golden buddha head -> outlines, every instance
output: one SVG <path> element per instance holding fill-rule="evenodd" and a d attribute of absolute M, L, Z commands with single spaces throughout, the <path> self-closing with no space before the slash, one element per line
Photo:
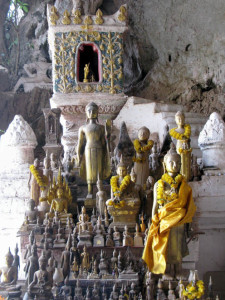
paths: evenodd
<path fill-rule="evenodd" d="M 141 141 L 147 141 L 149 139 L 150 133 L 149 129 L 146 127 L 145 126 L 141 127 L 138 131 L 138 139 Z"/>
<path fill-rule="evenodd" d="M 125 177 L 127 174 L 127 166 L 122 162 L 120 162 L 117 166 L 117 175 L 119 175 L 121 177 Z"/>
<path fill-rule="evenodd" d="M 175 121 L 177 125 L 178 126 L 183 127 L 185 124 L 185 116 L 183 112 L 179 111 L 175 114 Z"/>
<path fill-rule="evenodd" d="M 164 157 L 164 166 L 165 172 L 171 173 L 172 174 L 176 174 L 180 172 L 181 162 L 181 157 L 176 151 L 176 149 L 174 143 L 171 143 L 170 149 Z"/>
<path fill-rule="evenodd" d="M 85 108 L 86 116 L 87 116 L 87 120 L 92 119 L 97 119 L 98 117 L 98 105 L 97 105 L 93 102 L 89 103 Z"/>
<path fill-rule="evenodd" d="M 6 265 L 7 267 L 11 267 L 13 262 L 14 258 L 10 250 L 10 247 L 8 251 L 8 252 L 5 257 Z"/>
<path fill-rule="evenodd" d="M 83 205 L 81 211 L 82 214 L 86 214 L 86 209 Z"/>

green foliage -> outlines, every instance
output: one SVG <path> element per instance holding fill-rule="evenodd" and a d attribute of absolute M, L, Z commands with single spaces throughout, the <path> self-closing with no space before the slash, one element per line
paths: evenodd
<path fill-rule="evenodd" d="M 9 9 L 7 17 L 7 20 L 12 22 L 15 26 L 18 26 L 19 22 L 24 15 L 24 14 L 28 13 L 29 9 L 28 8 L 28 4 L 19 0 L 11 0 L 10 3 Z"/>

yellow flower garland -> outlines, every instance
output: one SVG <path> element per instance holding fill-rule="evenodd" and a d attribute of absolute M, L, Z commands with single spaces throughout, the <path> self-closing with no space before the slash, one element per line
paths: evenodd
<path fill-rule="evenodd" d="M 38 184 L 42 191 L 43 189 L 44 191 L 45 187 L 47 187 L 48 183 L 48 179 L 45 175 L 41 176 L 40 175 L 38 171 L 34 165 L 32 165 L 31 164 L 30 169 L 31 172 Z"/>
<path fill-rule="evenodd" d="M 118 175 L 116 176 L 112 176 L 111 181 L 110 179 L 110 184 L 112 188 L 113 194 L 116 197 L 120 197 L 124 190 L 127 188 L 131 181 L 131 179 L 130 175 L 126 175 L 123 179 L 119 187 L 118 185 L 118 181 L 119 177 Z"/>
<path fill-rule="evenodd" d="M 154 142 L 155 141 L 150 140 L 149 139 L 147 145 L 143 146 L 141 146 L 140 141 L 137 139 L 135 139 L 133 143 L 134 145 L 135 150 L 138 154 L 139 153 L 145 152 L 151 150 L 152 146 L 153 148 Z"/>
<path fill-rule="evenodd" d="M 189 124 L 185 124 L 184 127 L 184 133 L 182 134 L 183 133 L 179 133 L 175 130 L 178 128 L 172 128 L 169 132 L 172 137 L 178 140 L 189 139 L 191 134 L 191 126 Z"/>
<path fill-rule="evenodd" d="M 186 149 L 179 148 L 179 154 L 183 154 L 181 153 L 186 154 L 187 154 L 191 152 L 192 152 L 192 148 Z"/>
<path fill-rule="evenodd" d="M 135 139 L 133 143 L 134 145 L 135 151 L 138 153 L 143 153 L 148 151 L 151 150 L 154 144 L 154 141 L 150 140 L 148 141 L 147 145 L 143 146 L 141 146 L 140 142 L 137 138 L 136 141 Z M 146 161 L 146 158 L 142 158 L 136 157 L 134 155 L 133 160 L 133 162 L 136 162 L 141 163 Z"/>
<path fill-rule="evenodd" d="M 194 285 L 191 283 L 189 283 L 186 287 L 184 291 L 183 289 L 183 296 L 185 296 L 189 299 L 195 300 L 193 299 L 197 299 L 195 298 L 200 299 L 204 294 L 204 285 L 203 281 L 199 280 L 200 281 L 197 281 L 196 285 Z"/>
<path fill-rule="evenodd" d="M 179 174 L 174 178 L 173 178 L 167 173 L 166 172 L 158 182 L 157 191 L 157 201 L 159 205 L 163 205 L 165 201 L 171 201 L 177 198 L 177 196 L 178 196 L 176 192 L 171 193 L 171 195 L 166 195 L 164 192 L 164 185 L 165 181 L 167 183 L 171 186 L 171 188 L 177 189 L 179 185 L 183 179 L 183 175 Z"/>

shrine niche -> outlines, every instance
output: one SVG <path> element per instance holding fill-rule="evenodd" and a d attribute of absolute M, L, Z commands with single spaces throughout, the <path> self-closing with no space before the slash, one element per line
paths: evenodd
<path fill-rule="evenodd" d="M 73 155 L 79 126 L 85 122 L 85 114 L 84 109 L 87 104 L 93 101 L 99 106 L 99 120 L 115 119 L 123 106 L 126 103 L 127 97 L 123 92 L 123 44 L 124 40 L 123 36 L 124 32 L 128 30 L 126 19 L 127 15 L 127 9 L 125 4 L 113 15 L 103 16 L 101 10 L 97 10 L 96 15 L 82 15 L 82 13 L 75 5 L 71 12 L 65 10 L 63 14 L 59 14 L 56 7 L 48 5 L 48 16 L 49 30 L 48 34 L 50 50 L 52 54 L 53 70 L 53 95 L 50 100 L 51 108 L 59 108 L 61 111 L 60 121 L 63 127 L 63 135 L 61 140 L 64 150 L 64 158 Z"/>
<path fill-rule="evenodd" d="M 81 43 L 78 47 L 77 53 L 76 56 L 76 81 L 80 83 L 82 82 L 87 83 L 97 83 L 102 81 L 101 59 L 101 54 L 100 50 L 95 43 Z"/>

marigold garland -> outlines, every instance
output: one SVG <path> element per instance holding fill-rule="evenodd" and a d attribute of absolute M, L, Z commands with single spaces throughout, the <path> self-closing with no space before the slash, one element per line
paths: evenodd
<path fill-rule="evenodd" d="M 175 130 L 178 128 L 172 128 L 169 132 L 172 137 L 178 140 L 189 139 L 191 134 L 191 126 L 189 124 L 185 124 L 184 127 L 184 133 L 179 133 Z"/>
<path fill-rule="evenodd" d="M 108 205 L 114 206 L 114 208 L 119 208 L 119 209 L 125 206 L 125 202 L 126 201 L 122 200 L 118 202 L 114 202 L 113 200 L 110 200 L 108 203 Z"/>
<path fill-rule="evenodd" d="M 119 187 L 118 184 L 119 177 L 118 175 L 116 176 L 112 176 L 111 181 L 110 179 L 110 184 L 112 188 L 113 194 L 116 197 L 120 197 L 124 190 L 127 188 L 131 181 L 131 179 L 130 175 L 126 175 L 123 179 Z"/>
<path fill-rule="evenodd" d="M 175 192 L 171 193 L 170 195 L 166 195 L 164 192 L 164 188 L 165 182 L 169 184 L 174 190 L 178 188 L 179 185 L 183 179 L 183 175 L 179 174 L 174 178 L 173 178 L 167 173 L 166 172 L 158 182 L 157 191 L 157 201 L 159 205 L 163 205 L 165 202 L 166 201 L 171 201 L 177 198 L 178 194 Z"/>
<path fill-rule="evenodd" d="M 192 152 L 192 148 L 186 149 L 179 148 L 179 154 L 185 154 L 185 155 L 191 152 Z"/>
<path fill-rule="evenodd" d="M 203 281 L 199 280 L 199 282 L 198 280 L 195 286 L 193 283 L 189 283 L 183 291 L 183 296 L 185 296 L 189 299 L 195 300 L 193 299 L 197 299 L 195 298 L 200 299 L 204 294 L 204 285 Z"/>
<path fill-rule="evenodd" d="M 45 175 L 41 176 L 40 175 L 38 171 L 34 165 L 31 165 L 30 168 L 30 170 L 32 174 L 37 182 L 37 183 L 41 189 L 41 190 L 45 190 L 46 186 L 47 188 L 48 183 L 48 179 Z"/>
<path fill-rule="evenodd" d="M 152 146 L 153 148 L 154 142 L 155 141 L 149 140 L 148 139 L 147 145 L 141 146 L 141 144 L 139 140 L 137 139 L 135 139 L 133 143 L 134 145 L 135 150 L 137 153 L 141 153 L 151 150 Z"/>

